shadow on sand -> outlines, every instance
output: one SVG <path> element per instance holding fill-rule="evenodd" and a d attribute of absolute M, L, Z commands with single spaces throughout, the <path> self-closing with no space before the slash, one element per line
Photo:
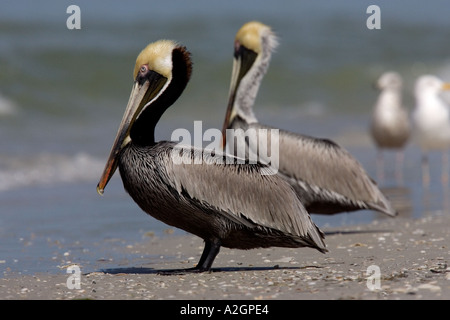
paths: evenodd
<path fill-rule="evenodd" d="M 394 230 L 382 229 L 384 230 L 378 229 L 374 230 L 351 230 L 343 231 L 339 230 L 333 231 L 325 231 L 325 237 L 329 236 L 340 235 L 344 235 L 363 234 L 384 233 L 394 232 L 392 231 Z"/>
<path fill-rule="evenodd" d="M 117 268 L 103 269 L 99 271 L 110 274 L 147 274 L 170 275 L 179 275 L 191 273 L 197 273 L 191 269 L 157 269 L 145 267 L 129 267 L 125 268 Z M 321 268 L 317 266 L 310 266 L 288 267 L 282 267 L 278 265 L 268 267 L 233 267 L 213 268 L 205 273 L 228 272 L 257 271 L 282 270 L 299 270 L 309 268 Z"/>

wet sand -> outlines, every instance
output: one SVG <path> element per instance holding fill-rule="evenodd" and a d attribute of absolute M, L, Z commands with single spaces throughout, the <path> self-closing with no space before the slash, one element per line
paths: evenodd
<path fill-rule="evenodd" d="M 371 300 L 398 299 L 402 300 L 419 299 L 450 299 L 450 216 L 446 212 L 414 220 L 409 218 L 380 219 L 366 225 L 324 229 L 329 253 L 323 254 L 307 248 L 294 249 L 274 248 L 245 251 L 222 248 L 210 273 L 173 275 L 161 275 L 160 271 L 192 267 L 200 257 L 203 247 L 202 239 L 192 236 L 153 237 L 147 242 L 125 246 L 123 251 L 141 256 L 142 260 L 117 262 L 117 267 L 106 269 L 99 268 L 98 272 L 80 274 L 80 289 L 69 289 L 67 285 L 68 274 L 63 270 L 61 274 L 9 275 L 0 280 L 0 299 L 42 299 L 47 300 L 66 299 L 86 299 L 107 300 L 111 299 L 238 300 L 356 299 Z"/>

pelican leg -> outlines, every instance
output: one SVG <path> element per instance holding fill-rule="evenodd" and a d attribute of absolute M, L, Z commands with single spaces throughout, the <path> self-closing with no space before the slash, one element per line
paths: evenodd
<path fill-rule="evenodd" d="M 206 241 L 205 239 L 205 245 L 204 250 L 198 263 L 194 270 L 197 270 L 197 272 L 201 272 L 208 271 L 210 270 L 214 260 L 219 252 L 221 244 L 220 245 L 220 240 Z"/>
<path fill-rule="evenodd" d="M 158 274 L 163 275 L 182 275 L 188 273 L 200 273 L 210 271 L 214 260 L 220 250 L 221 245 L 220 240 L 217 239 L 212 241 L 205 241 L 205 246 L 203 252 L 199 261 L 195 267 L 191 268 L 183 269 L 179 269 L 163 270 L 158 272 Z"/>

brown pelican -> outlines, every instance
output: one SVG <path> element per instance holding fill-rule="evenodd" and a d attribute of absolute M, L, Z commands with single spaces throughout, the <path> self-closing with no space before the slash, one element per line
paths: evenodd
<path fill-rule="evenodd" d="M 279 162 L 278 173 L 287 179 L 298 193 L 307 210 L 311 213 L 332 214 L 344 211 L 352 211 L 362 209 L 370 209 L 377 210 L 394 217 L 396 213 L 388 201 L 368 175 L 358 161 L 345 150 L 332 141 L 293 133 L 287 131 L 279 130 Z M 223 127 L 223 147 L 226 147 L 226 130 L 240 128 L 244 130 L 253 129 L 257 132 L 261 129 L 270 129 L 271 127 L 258 123 L 252 109 L 253 104 L 262 79 L 267 70 L 272 52 L 277 43 L 276 37 L 269 27 L 259 22 L 248 22 L 237 33 L 234 44 L 234 57 L 228 106 Z"/>
<path fill-rule="evenodd" d="M 378 179 L 383 180 L 384 176 L 383 161 L 382 149 L 397 149 L 397 171 L 396 169 L 397 180 L 402 181 L 401 167 L 403 160 L 403 149 L 409 138 L 411 129 L 407 110 L 402 106 L 402 97 L 401 93 L 402 87 L 402 80 L 400 75 L 392 70 L 383 74 L 378 80 L 376 84 L 378 89 L 380 90 L 380 94 L 375 105 L 372 116 L 371 127 L 371 134 L 378 150 L 377 163 Z"/>
<path fill-rule="evenodd" d="M 416 140 L 423 152 L 422 163 L 423 185 L 428 188 L 430 181 L 428 158 L 427 153 L 431 150 L 442 150 L 442 181 L 443 185 L 448 185 L 448 151 L 450 148 L 450 108 L 438 95 L 444 90 L 450 90 L 450 83 L 445 83 L 437 77 L 432 75 L 423 75 L 416 80 L 415 89 L 416 106 L 413 113 L 414 129 L 414 133 Z"/>
<path fill-rule="evenodd" d="M 229 163 L 236 159 L 224 155 L 220 156 L 189 146 L 182 148 L 174 142 L 165 141 L 155 142 L 154 133 L 155 126 L 166 109 L 176 101 L 189 81 L 192 66 L 189 53 L 186 48 L 172 41 L 161 40 L 147 46 L 138 56 L 134 70 L 134 82 L 129 100 L 106 166 L 96 190 L 101 194 L 118 166 L 124 187 L 141 209 L 158 220 L 196 235 L 205 240 L 205 247 L 197 266 L 187 271 L 200 272 L 209 270 L 221 246 L 230 248 L 247 249 L 275 246 L 284 247 L 310 247 L 326 253 L 323 233 L 313 222 L 291 186 L 278 176 L 268 174 L 271 168 L 262 164 Z"/>

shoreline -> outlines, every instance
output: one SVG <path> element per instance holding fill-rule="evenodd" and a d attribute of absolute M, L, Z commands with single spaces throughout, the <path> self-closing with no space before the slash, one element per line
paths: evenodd
<path fill-rule="evenodd" d="M 61 274 L 46 274 L 24 275 L 7 274 L 5 278 L 0 279 L 0 300 L 53 300 L 88 299 L 101 300 L 134 299 L 169 300 L 322 300 L 353 299 L 372 300 L 398 299 L 403 300 L 430 299 L 450 300 L 450 247 L 447 242 L 450 237 L 450 216 L 445 212 L 439 215 L 430 215 L 421 219 L 401 218 L 382 218 L 369 224 L 336 228 L 324 228 L 326 242 L 329 252 L 324 254 L 310 248 L 279 248 L 255 249 L 247 251 L 223 248 L 217 257 L 210 273 L 174 275 L 162 275 L 157 272 L 166 270 L 190 268 L 196 264 L 203 250 L 203 240 L 191 235 L 181 236 L 153 237 L 148 240 L 118 249 L 142 257 L 136 260 L 118 261 L 114 268 L 108 268 L 80 275 L 79 289 L 68 289 L 68 279 L 71 275 L 62 270 Z"/>

